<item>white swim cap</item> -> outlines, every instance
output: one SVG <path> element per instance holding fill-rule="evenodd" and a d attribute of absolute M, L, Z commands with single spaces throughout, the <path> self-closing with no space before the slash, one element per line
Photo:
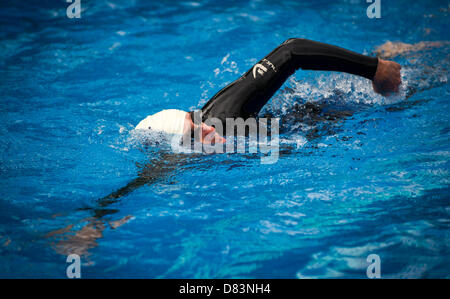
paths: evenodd
<path fill-rule="evenodd" d="M 147 117 L 138 124 L 135 129 L 153 130 L 162 132 L 170 134 L 177 134 L 182 135 L 184 130 L 184 125 L 187 112 L 181 110 L 173 109 L 167 109 L 154 114 Z"/>

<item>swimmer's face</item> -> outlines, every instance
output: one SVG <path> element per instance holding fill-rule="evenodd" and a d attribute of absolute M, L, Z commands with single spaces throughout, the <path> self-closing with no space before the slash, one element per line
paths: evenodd
<path fill-rule="evenodd" d="M 193 130 L 195 134 L 196 133 L 198 132 L 201 134 L 200 141 L 205 144 L 224 143 L 226 142 L 226 140 L 216 132 L 214 127 L 206 125 L 206 124 L 202 122 L 201 125 L 195 125 L 190 115 L 190 113 L 187 113 L 186 115 L 184 127 L 183 134 L 190 134 Z"/>

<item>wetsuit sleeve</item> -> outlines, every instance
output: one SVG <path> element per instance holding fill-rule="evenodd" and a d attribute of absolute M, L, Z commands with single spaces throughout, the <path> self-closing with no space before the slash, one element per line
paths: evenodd
<path fill-rule="evenodd" d="M 286 41 L 275 49 L 238 79 L 218 92 L 201 110 L 203 120 L 213 117 L 221 119 L 243 117 L 241 118 L 255 117 L 263 107 L 290 76 L 298 69 L 336 71 L 345 72 L 364 77 L 372 80 L 377 70 L 378 61 L 377 57 L 371 57 L 359 54 L 336 46 L 304 39 L 293 38 Z"/>
<path fill-rule="evenodd" d="M 372 80 L 376 72 L 379 58 L 362 55 L 336 46 L 304 39 L 290 39 L 284 43 L 289 46 L 291 50 L 292 59 L 296 69 L 301 68 L 307 70 L 323 70 L 344 72 L 364 77 L 368 79 Z"/>

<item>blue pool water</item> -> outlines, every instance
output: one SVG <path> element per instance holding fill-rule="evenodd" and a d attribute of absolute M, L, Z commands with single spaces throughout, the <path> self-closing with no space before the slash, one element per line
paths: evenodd
<path fill-rule="evenodd" d="M 66 255 L 73 253 L 81 255 L 83 277 L 216 278 L 262 278 L 347 277 L 366 278 L 367 255 L 376 254 L 381 258 L 381 274 L 383 278 L 400 277 L 415 278 L 450 277 L 450 189 L 449 185 L 450 129 L 448 70 L 449 64 L 449 1 L 410 0 L 382 2 L 381 20 L 366 17 L 366 0 L 266 1 L 154 1 L 82 0 L 81 20 L 66 18 L 66 1 L 2 1 L 0 5 L 0 135 L 0 277 L 66 277 Z M 258 155 L 241 154 L 187 155 L 176 167 L 159 159 L 172 153 L 165 145 L 143 147 L 131 129 L 146 116 L 168 107 L 187 110 L 199 108 L 218 90 L 234 80 L 283 41 L 291 37 L 308 38 L 334 44 L 368 54 L 387 41 L 407 42 L 440 41 L 442 45 L 395 59 L 403 65 L 401 95 L 387 99 L 375 94 L 367 80 L 343 74 L 298 71 L 264 109 L 282 119 L 279 158 L 275 164 L 261 164 Z M 159 172 L 166 174 L 115 201 L 98 201 L 138 177 L 150 178 Z M 300 111 L 319 108 L 319 116 L 306 116 L 300 124 L 291 117 L 297 102 Z"/>

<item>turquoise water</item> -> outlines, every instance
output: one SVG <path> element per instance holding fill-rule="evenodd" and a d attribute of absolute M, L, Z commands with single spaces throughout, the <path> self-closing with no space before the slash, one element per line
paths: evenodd
<path fill-rule="evenodd" d="M 449 277 L 450 267 L 450 199 L 449 177 L 450 131 L 448 70 L 449 64 L 449 7 L 447 1 L 382 1 L 382 19 L 369 19 L 366 14 L 367 1 L 96 1 L 82 1 L 81 19 L 67 19 L 65 1 L 3 1 L 0 5 L 0 95 L 0 154 L 0 277 L 66 277 L 66 255 L 73 253 L 81 255 L 83 277 L 216 278 L 241 278 L 366 277 L 367 255 L 378 254 L 381 260 L 381 276 L 415 278 Z M 268 104 L 264 112 L 281 117 L 280 155 L 276 164 L 262 165 L 258 154 L 195 154 L 179 157 L 163 144 L 144 146 L 131 130 L 141 119 L 168 107 L 187 110 L 199 108 L 222 87 L 236 79 L 280 43 L 293 36 L 333 43 L 366 54 L 387 41 L 417 42 L 441 40 L 441 46 L 394 58 L 403 65 L 401 95 L 388 99 L 375 94 L 367 80 L 337 73 L 299 71 Z M 136 188 L 117 200 L 99 200 L 136 179 Z"/>

